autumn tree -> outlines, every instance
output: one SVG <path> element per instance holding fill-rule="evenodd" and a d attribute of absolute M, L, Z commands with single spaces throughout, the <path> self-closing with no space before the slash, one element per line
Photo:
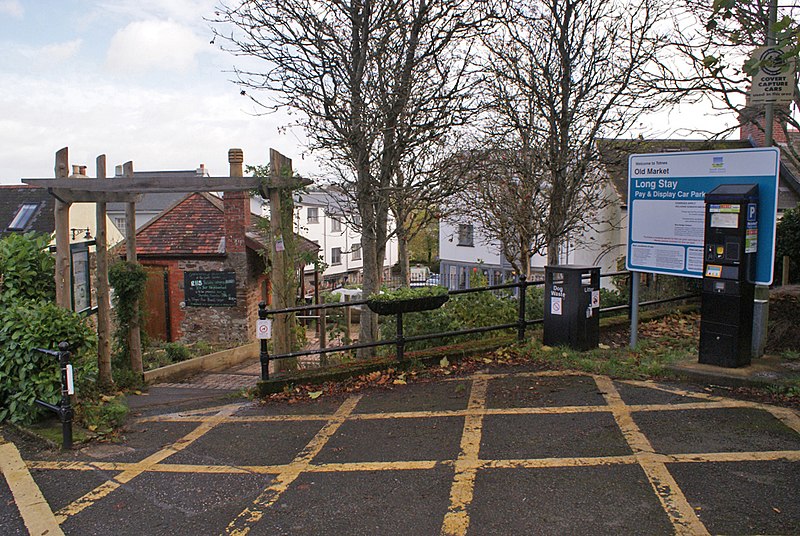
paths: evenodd
<path fill-rule="evenodd" d="M 675 48 L 678 52 L 673 68 L 666 72 L 660 84 L 661 90 L 685 95 L 688 100 L 709 99 L 719 113 L 735 113 L 740 120 L 726 131 L 714 134 L 723 135 L 748 123 L 763 131 L 765 126 L 763 106 L 750 106 L 747 100 L 751 77 L 760 65 L 750 57 L 756 48 L 768 44 L 770 38 L 768 30 L 772 29 L 772 43 L 783 49 L 784 53 L 780 61 L 794 60 L 800 52 L 800 6 L 785 3 L 781 5 L 775 0 L 717 0 L 713 2 L 702 0 L 681 0 L 676 6 L 673 21 L 678 30 L 673 35 Z M 800 128 L 800 123 L 795 112 L 800 105 L 800 93 L 795 75 L 794 101 L 790 106 L 775 106 L 775 123 L 779 125 L 784 139 L 788 139 L 788 130 Z M 774 23 L 770 23 L 770 6 L 775 8 Z"/>
<path fill-rule="evenodd" d="M 490 206 L 492 197 L 506 210 L 520 210 L 507 218 L 509 225 L 517 226 L 516 234 L 527 242 L 529 233 L 541 233 L 549 263 L 557 263 L 560 243 L 599 223 L 594 218 L 609 200 L 604 197 L 603 176 L 598 168 L 598 138 L 623 136 L 643 114 L 657 110 L 676 99 L 674 94 L 660 92 L 654 88 L 654 79 L 661 75 L 661 57 L 668 45 L 659 24 L 668 10 L 662 0 L 613 1 L 603 0 L 547 0 L 533 3 L 522 0 L 508 0 L 505 4 L 506 16 L 496 30 L 485 37 L 485 105 L 488 112 L 483 131 L 482 150 L 492 151 L 491 167 L 504 160 L 509 166 L 498 185 L 488 184 L 497 180 L 498 174 L 486 174 L 482 195 Z M 523 196 L 528 202 L 511 203 L 515 196 Z M 521 256 L 526 244 L 513 246 Z M 533 239 L 527 254 L 539 244 Z"/>
<path fill-rule="evenodd" d="M 468 73 L 471 53 L 468 43 L 483 22 L 483 0 L 263 0 L 243 0 L 218 6 L 214 20 L 215 36 L 224 48 L 243 59 L 236 69 L 237 81 L 252 98 L 267 108 L 283 108 L 299 113 L 298 123 L 305 128 L 311 150 L 323 152 L 335 182 L 354 204 L 360 217 L 363 260 L 363 292 L 367 295 L 378 291 L 388 234 L 392 181 L 401 176 L 400 167 L 417 149 L 442 138 L 452 127 L 465 122 L 467 98 L 474 93 Z M 362 343 L 377 339 L 377 318 L 372 314 L 361 314 L 360 335 Z M 267 100 L 261 101 L 255 91 L 267 91 Z"/>

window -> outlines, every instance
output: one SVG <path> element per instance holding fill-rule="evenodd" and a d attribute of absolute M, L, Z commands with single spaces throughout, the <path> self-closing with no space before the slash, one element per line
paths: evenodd
<path fill-rule="evenodd" d="M 341 248 L 336 247 L 338 248 L 332 248 L 331 253 L 331 264 L 334 265 L 340 265 L 341 263 Z"/>
<path fill-rule="evenodd" d="M 114 225 L 122 232 L 125 233 L 126 225 L 126 219 L 123 215 L 123 217 L 114 217 L 113 220 Z"/>
<path fill-rule="evenodd" d="M 360 227 L 361 225 L 361 218 L 360 214 L 354 214 L 353 217 L 353 221 L 354 225 Z"/>
<path fill-rule="evenodd" d="M 352 260 L 361 260 L 361 245 L 360 243 L 353 245 L 352 252 Z"/>
<path fill-rule="evenodd" d="M 341 232 L 341 222 L 342 221 L 337 218 L 333 217 L 331 219 L 331 231 L 334 232 Z"/>
<path fill-rule="evenodd" d="M 458 246 L 465 246 L 472 247 L 474 246 L 473 235 L 473 225 L 469 224 L 459 224 L 458 233 Z"/>
<path fill-rule="evenodd" d="M 307 223 L 311 224 L 313 223 L 314 224 L 319 223 L 318 216 L 318 208 L 316 207 L 308 207 L 307 210 Z"/>
<path fill-rule="evenodd" d="M 22 205 L 9 225 L 7 230 L 20 231 L 24 230 L 29 223 L 39 206 L 38 204 L 29 204 L 27 203 Z"/>

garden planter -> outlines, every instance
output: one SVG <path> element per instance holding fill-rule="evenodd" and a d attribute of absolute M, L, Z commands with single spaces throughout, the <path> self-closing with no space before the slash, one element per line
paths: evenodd
<path fill-rule="evenodd" d="M 367 305 L 372 311 L 380 315 L 386 315 L 415 312 L 437 309 L 449 300 L 449 295 L 445 295 L 429 296 L 388 301 L 374 300 L 368 300 Z"/>

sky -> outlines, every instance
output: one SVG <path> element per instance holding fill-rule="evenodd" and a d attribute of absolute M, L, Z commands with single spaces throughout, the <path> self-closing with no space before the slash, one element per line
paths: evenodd
<path fill-rule="evenodd" d="M 305 149 L 303 133 L 298 129 L 281 129 L 291 123 L 285 112 L 259 116 L 249 98 L 241 96 L 230 71 L 239 60 L 212 43 L 212 30 L 204 18 L 212 18 L 217 0 L 0 0 L 0 183 L 18 183 L 20 178 L 52 178 L 56 150 L 69 146 L 70 164 L 88 165 L 88 174 L 94 177 L 96 156 L 107 154 L 107 175 L 112 176 L 116 165 L 132 160 L 137 171 L 196 169 L 202 162 L 213 176 L 228 176 L 227 149 L 237 147 L 244 150 L 245 164 L 264 164 L 272 147 L 292 159 L 295 171 L 313 178 L 321 175 L 319 162 Z M 705 128 L 726 123 L 695 106 L 686 107 L 647 119 L 642 127 L 646 135 L 665 137 L 680 128 L 690 128 L 700 121 Z"/>

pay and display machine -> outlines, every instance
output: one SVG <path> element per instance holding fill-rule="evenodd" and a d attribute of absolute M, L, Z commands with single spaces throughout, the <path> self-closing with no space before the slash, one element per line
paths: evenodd
<path fill-rule="evenodd" d="M 705 231 L 699 362 L 724 367 L 737 367 L 750 365 L 753 321 L 754 284 L 758 228 L 758 186 L 753 184 L 722 184 L 705 195 Z"/>

